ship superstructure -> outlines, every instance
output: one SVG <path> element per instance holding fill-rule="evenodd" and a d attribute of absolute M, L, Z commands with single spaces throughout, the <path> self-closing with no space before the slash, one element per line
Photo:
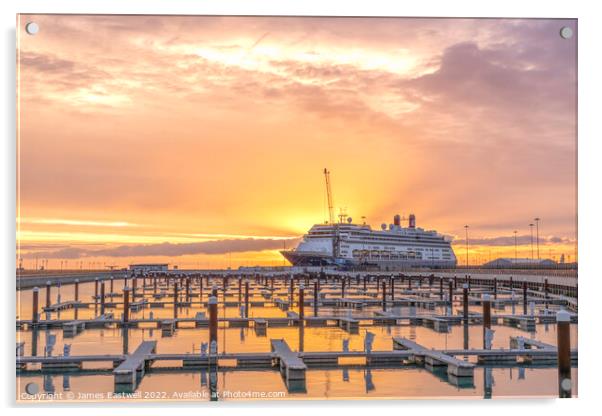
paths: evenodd
<path fill-rule="evenodd" d="M 295 266 L 325 266 L 329 265 L 348 266 L 364 265 L 369 266 L 414 267 L 456 267 L 456 258 L 451 245 L 451 240 L 433 230 L 425 230 L 416 226 L 416 220 L 414 215 L 409 216 L 407 228 L 401 225 L 401 217 L 396 215 L 392 224 L 383 224 L 380 230 L 375 230 L 365 224 L 355 224 L 351 221 L 334 224 L 318 224 L 313 226 L 294 250 L 282 251 L 283 256 Z"/>

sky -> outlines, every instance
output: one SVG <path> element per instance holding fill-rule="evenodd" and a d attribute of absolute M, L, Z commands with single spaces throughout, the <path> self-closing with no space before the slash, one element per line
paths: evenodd
<path fill-rule="evenodd" d="M 343 209 L 357 222 L 364 220 L 377 229 L 396 215 L 416 214 L 418 226 L 452 237 L 460 265 L 466 262 L 466 224 L 469 232 L 469 265 L 500 257 L 538 257 L 532 248 L 529 224 L 538 216 L 540 257 L 576 260 L 576 20 L 258 17 L 21 15 L 18 24 L 18 110 L 17 257 L 25 268 L 103 268 L 110 265 L 125 266 L 133 262 L 165 262 L 184 268 L 230 267 L 285 264 L 279 250 L 292 248 L 312 225 L 328 219 L 323 169 L 330 169 L 335 210 Z M 41 30 L 33 37 L 24 32 L 26 22 L 36 22 Z M 564 40 L 558 33 L 563 26 L 572 27 L 575 37 Z"/>

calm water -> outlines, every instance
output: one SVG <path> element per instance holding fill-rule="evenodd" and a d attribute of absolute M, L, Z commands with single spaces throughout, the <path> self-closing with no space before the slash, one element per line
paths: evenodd
<path fill-rule="evenodd" d="M 61 374 L 23 373 L 17 377 L 19 399 L 29 383 L 34 383 L 40 392 L 53 393 L 56 400 L 209 400 L 211 390 L 217 392 L 219 400 L 264 400 L 352 398 L 515 397 L 557 397 L 557 371 L 555 367 L 477 367 L 474 377 L 470 382 L 450 380 L 444 370 L 432 372 L 425 368 L 410 365 L 399 368 L 369 368 L 359 365 L 333 369 L 308 369 L 305 386 L 287 386 L 277 370 L 218 371 L 213 388 L 209 388 L 211 376 L 202 370 L 173 370 L 174 362 L 157 362 L 142 379 L 136 390 L 136 397 L 118 398 L 108 396 L 115 388 L 111 371 L 94 369 L 107 368 L 106 363 L 86 364 L 82 373 Z M 350 334 L 338 328 L 269 327 L 265 336 L 258 336 L 253 328 L 227 328 L 222 324 L 218 334 L 218 351 L 223 352 L 270 352 L 270 339 L 285 339 L 292 350 L 315 351 L 342 351 L 343 340 L 349 339 L 349 349 L 361 351 L 366 330 L 375 334 L 373 350 L 392 350 L 392 337 L 405 337 L 429 348 L 446 349 L 462 349 L 466 344 L 471 348 L 482 348 L 482 326 L 471 324 L 466 332 L 463 326 L 452 326 L 449 333 L 438 333 L 429 328 L 405 325 L 390 327 L 360 327 L 360 334 Z M 71 355 L 96 354 L 120 354 L 133 351 L 143 340 L 157 340 L 157 353 L 175 353 L 198 352 L 200 344 L 208 341 L 208 328 L 179 328 L 172 337 L 165 337 L 150 323 L 146 328 L 131 328 L 124 332 L 121 328 L 89 329 L 73 338 L 63 339 L 62 330 L 17 331 L 17 340 L 25 342 L 25 355 L 42 355 L 48 334 L 56 335 L 55 355 L 61 355 L 64 343 L 71 344 Z M 556 324 L 538 324 L 535 334 L 500 325 L 491 327 L 495 332 L 493 348 L 509 348 L 509 336 L 520 335 L 556 345 Z M 17 314 L 20 319 L 30 319 L 32 290 L 24 290 L 17 295 Z M 287 313 L 266 302 L 266 307 L 250 307 L 250 317 L 285 317 Z M 173 308 L 169 306 L 165 308 L 148 308 L 131 314 L 132 318 L 143 317 L 173 317 Z M 403 307 L 392 309 L 401 314 L 446 314 L 445 308 L 439 307 L 435 310 Z M 80 284 L 80 300 L 90 302 L 94 293 L 94 283 Z M 76 311 L 79 319 L 93 318 L 100 310 L 93 306 Z M 239 317 L 238 307 L 219 307 L 219 317 Z M 199 311 L 207 311 L 201 307 L 179 308 L 179 317 L 192 317 Z M 350 311 L 353 316 L 368 316 L 381 308 L 376 306 Z M 320 308 L 320 315 L 345 315 L 350 312 L 344 309 Z M 73 285 L 61 287 L 60 294 L 63 301 L 73 299 Z M 73 309 L 51 314 L 51 318 L 73 319 L 76 313 Z M 578 326 L 571 324 L 571 346 L 577 348 Z M 573 368 L 573 396 L 577 395 L 577 368 Z M 114 292 L 121 292 L 123 283 L 122 279 L 114 281 Z M 512 313 L 512 307 L 493 309 L 493 313 Z M 237 300 L 237 282 L 233 282 L 234 293 L 226 300 Z M 40 305 L 45 305 L 45 289 L 40 289 Z M 52 303 L 57 301 L 58 289 L 52 288 Z M 305 306 L 306 316 L 313 316 L 313 307 Z M 106 309 L 119 317 L 123 311 L 117 309 Z M 257 291 L 251 300 L 264 300 Z M 522 307 L 516 306 L 517 313 L 522 313 Z M 340 290 L 333 290 L 333 295 L 340 295 Z M 480 305 L 470 310 L 481 311 Z M 454 305 L 454 313 L 462 307 Z M 287 297 L 283 288 L 281 298 Z M 204 301 L 209 292 L 204 290 Z"/>

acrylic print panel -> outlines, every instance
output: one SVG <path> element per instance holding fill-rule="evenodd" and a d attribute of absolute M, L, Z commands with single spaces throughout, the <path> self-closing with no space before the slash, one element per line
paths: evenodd
<path fill-rule="evenodd" d="M 577 21 L 564 19 L 483 19 L 61 15 L 19 15 L 17 23 L 18 44 L 17 401 L 207 401 L 337 399 L 555 397 L 577 396 L 576 71 Z"/>

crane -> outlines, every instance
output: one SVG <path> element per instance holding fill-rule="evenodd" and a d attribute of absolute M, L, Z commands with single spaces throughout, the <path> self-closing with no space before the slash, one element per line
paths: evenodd
<path fill-rule="evenodd" d="M 323 172 L 324 172 L 325 179 L 328 204 L 329 216 L 329 220 L 330 224 L 334 224 L 335 223 L 334 218 L 334 211 L 332 199 L 332 194 L 330 180 L 330 172 L 329 172 L 326 167 Z"/>

